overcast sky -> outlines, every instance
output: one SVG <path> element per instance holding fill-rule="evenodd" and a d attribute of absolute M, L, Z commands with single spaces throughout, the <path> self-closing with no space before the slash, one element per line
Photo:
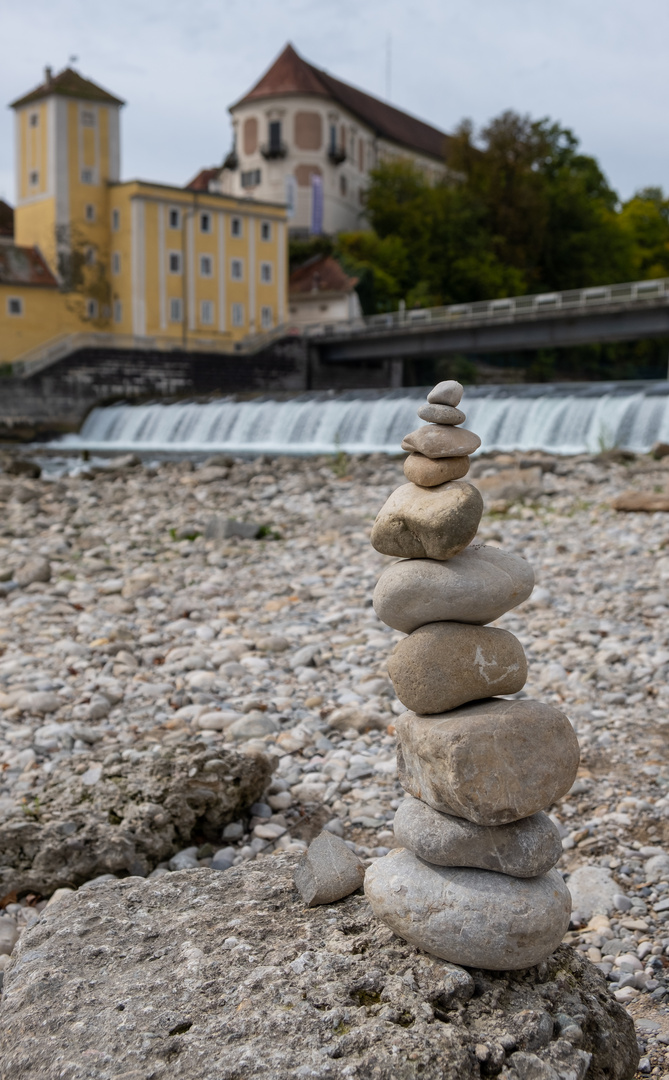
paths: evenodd
<path fill-rule="evenodd" d="M 4 45 L 0 76 L 1 97 L 7 103 L 40 83 L 45 64 L 59 71 L 75 56 L 77 69 L 128 102 L 122 117 L 122 175 L 183 185 L 202 167 L 220 163 L 231 142 L 227 106 L 249 89 L 289 39 L 310 62 L 380 97 L 386 95 L 386 41 L 391 34 L 391 102 L 449 132 L 466 115 L 479 126 L 506 108 L 552 118 L 575 130 L 585 152 L 595 155 L 623 199 L 645 184 L 669 187 L 669 156 L 666 75 L 669 5 L 662 0 L 488 0 L 413 0 L 280 0 L 116 0 L 112 5 L 80 0 L 36 0 L 23 4 L 6 1 L 1 6 Z M 0 196 L 14 201 L 12 112 L 0 111 Z"/>

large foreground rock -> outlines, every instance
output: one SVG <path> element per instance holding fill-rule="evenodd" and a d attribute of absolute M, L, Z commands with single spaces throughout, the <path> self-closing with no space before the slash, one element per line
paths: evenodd
<path fill-rule="evenodd" d="M 483 1075 L 519 1080 L 523 1077 L 586 1080 L 631 1080 L 639 1057 L 631 1017 L 612 999 L 602 974 L 580 954 L 563 945 L 547 962 L 523 973 L 468 972 L 415 950 L 375 919 L 366 900 L 358 894 L 331 906 L 305 909 L 293 885 L 294 856 L 265 858 L 219 875 L 209 870 L 184 871 L 146 882 L 131 878 L 93 885 L 46 910 L 38 923 L 24 934 L 5 977 L 5 993 L 0 1009 L 0 1077 L 4 1080 L 330 1080 L 478 1080 Z"/>
<path fill-rule="evenodd" d="M 396 722 L 398 741 L 397 758 L 400 783 L 407 792 L 441 812 L 465 818 L 480 825 L 501 825 L 527 817 L 550 805 L 567 792 L 575 780 L 579 759 L 578 741 L 568 718 L 553 706 L 529 699 L 511 701 L 493 698 L 440 715 L 423 717 L 410 712 L 402 714 Z"/>
<path fill-rule="evenodd" d="M 444 713 L 471 701 L 489 698 L 497 694 L 515 694 L 524 687 L 527 677 L 527 664 L 523 647 L 516 637 L 506 630 L 454 622 L 434 622 L 420 627 L 397 644 L 388 662 L 388 671 L 398 698 L 409 709 L 424 715 Z"/>
<path fill-rule="evenodd" d="M 423 861 L 407 849 L 396 849 L 374 863 L 365 874 L 365 893 L 376 915 L 409 942 L 452 963 L 495 970 L 523 969 L 545 960 L 559 945 L 569 925 L 572 900 L 560 874 L 555 869 L 535 878 L 521 879 L 481 869 L 437 866 Z"/>
<path fill-rule="evenodd" d="M 236 819 L 262 795 L 272 773 L 269 758 L 208 749 L 202 744 L 193 748 L 166 749 L 136 763 L 113 761 L 92 764 L 83 774 L 57 773 L 44 789 L 38 806 L 0 825 L 0 897 L 16 892 L 34 891 L 46 897 L 59 887 L 76 886 L 102 873 L 126 873 L 143 876 L 187 844 L 195 834 L 198 840 L 219 841 L 222 827 Z"/>
<path fill-rule="evenodd" d="M 534 586 L 534 574 L 531 567 L 522 557 L 487 546 L 471 545 L 447 562 L 422 559 L 401 560 L 386 568 L 377 582 L 373 597 L 374 608 L 380 619 L 388 625 L 407 634 L 428 623 L 446 621 L 482 624 L 492 622 L 528 598 Z"/>

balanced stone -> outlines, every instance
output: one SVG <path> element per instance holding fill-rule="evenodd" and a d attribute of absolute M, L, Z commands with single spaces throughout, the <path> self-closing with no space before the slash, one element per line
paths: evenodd
<path fill-rule="evenodd" d="M 460 479 L 466 475 L 470 467 L 470 461 L 468 456 L 434 459 L 413 451 L 404 461 L 404 473 L 408 480 L 420 486 L 427 487 L 434 487 L 450 480 Z"/>
<path fill-rule="evenodd" d="M 424 715 L 446 712 L 472 701 L 491 697 L 496 694 L 514 694 L 521 690 L 527 680 L 527 663 L 522 645 L 514 635 L 503 629 L 477 626 L 456 622 L 433 622 L 418 628 L 396 646 L 388 663 L 388 671 L 398 698 L 407 708 Z"/>
<path fill-rule="evenodd" d="M 470 455 L 481 446 L 481 441 L 479 437 L 467 429 L 437 424 L 427 424 L 411 433 L 404 438 L 401 444 L 402 449 L 408 451 L 417 451 L 433 459 Z"/>
<path fill-rule="evenodd" d="M 442 404 L 457 407 L 461 401 L 464 390 L 462 385 L 458 382 L 454 380 L 446 380 L 437 384 L 430 392 L 427 396 L 428 402 L 432 404 Z"/>
<path fill-rule="evenodd" d="M 417 412 L 418 417 L 427 422 L 450 426 L 462 424 L 466 420 L 466 415 L 460 410 L 447 405 L 435 404 L 427 404 L 421 406 Z"/>
<path fill-rule="evenodd" d="M 407 792 L 443 813 L 465 818 L 480 825 L 499 825 L 525 818 L 550 805 L 566 793 L 575 781 L 579 758 L 578 740 L 566 715 L 547 703 L 524 699 L 511 701 L 495 698 L 463 707 L 441 716 L 422 717 L 407 711 L 396 720 L 398 770 L 400 783 Z"/>
<path fill-rule="evenodd" d="M 534 877 L 545 873 L 556 864 L 562 853 L 561 839 L 557 828 L 547 815 L 541 812 L 512 823 L 489 827 L 477 825 L 464 819 L 441 813 L 419 800 L 407 795 L 399 805 L 393 824 L 395 839 L 422 859 L 437 865 L 456 867 L 475 867 L 523 878 Z"/>
<path fill-rule="evenodd" d="M 377 582 L 373 597 L 374 608 L 380 619 L 388 625 L 407 634 L 428 623 L 447 621 L 481 624 L 492 622 L 529 597 L 534 584 L 534 574 L 530 565 L 520 556 L 487 546 L 471 545 L 447 562 L 424 559 L 402 560 L 387 567 Z"/>
<path fill-rule="evenodd" d="M 427 558 L 447 560 L 468 546 L 476 534 L 483 512 L 483 500 L 476 488 L 469 484 L 453 481 L 427 490 L 411 483 L 403 485 L 392 493 L 377 516 L 370 538 L 373 547 L 385 555 L 413 558 Z"/>
<path fill-rule="evenodd" d="M 397 849 L 368 867 L 365 878 L 365 893 L 375 914 L 409 943 L 447 961 L 471 967 L 493 970 L 527 969 L 543 960 L 558 947 L 569 925 L 571 904 L 569 892 L 557 870 L 525 880 L 481 869 L 441 867 L 424 862 L 406 849 Z"/>

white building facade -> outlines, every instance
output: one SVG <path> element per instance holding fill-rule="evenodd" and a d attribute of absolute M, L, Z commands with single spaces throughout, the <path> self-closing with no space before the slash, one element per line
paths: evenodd
<path fill-rule="evenodd" d="M 209 181 L 210 189 L 227 194 L 288 205 L 291 235 L 334 234 L 368 227 L 365 217 L 365 198 L 370 171 L 382 161 L 397 158 L 412 160 L 433 183 L 447 175 L 449 137 L 437 129 L 311 66 L 289 45 L 251 91 L 231 108 L 235 147 L 216 176 Z"/>

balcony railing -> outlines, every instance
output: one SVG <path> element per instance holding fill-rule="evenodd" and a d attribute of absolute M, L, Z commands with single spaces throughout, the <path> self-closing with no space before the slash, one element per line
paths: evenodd
<path fill-rule="evenodd" d="M 328 157 L 331 163 L 336 166 L 340 165 L 346 160 L 347 154 L 345 149 L 342 145 L 341 147 L 331 146 L 328 151 Z"/>
<path fill-rule="evenodd" d="M 288 149 L 284 142 L 269 142 L 260 146 L 260 153 L 266 160 L 281 159 L 287 157 Z"/>

